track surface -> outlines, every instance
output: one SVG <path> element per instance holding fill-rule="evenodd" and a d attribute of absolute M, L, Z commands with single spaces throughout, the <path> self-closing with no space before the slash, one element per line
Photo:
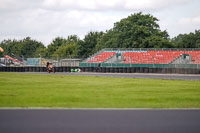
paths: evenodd
<path fill-rule="evenodd" d="M 146 73 L 148 74 L 144 73 L 91 73 L 85 72 L 77 73 L 61 72 L 57 72 L 55 73 L 51 73 L 49 74 L 62 75 L 76 75 L 93 76 L 110 77 L 114 77 L 131 78 L 142 78 L 159 79 L 165 79 L 182 80 L 200 80 L 200 75 L 198 74 L 160 74 Z M 35 72 L 33 73 L 42 74 L 48 74 L 50 73 L 39 72 Z"/>
<path fill-rule="evenodd" d="M 98 110 L 90 109 L 91 110 L 84 109 L 80 110 L 70 109 L 27 109 L 0 109 L 0 132 L 3 133 L 200 133 L 200 110 L 139 110 L 118 110 L 96 109 Z"/>

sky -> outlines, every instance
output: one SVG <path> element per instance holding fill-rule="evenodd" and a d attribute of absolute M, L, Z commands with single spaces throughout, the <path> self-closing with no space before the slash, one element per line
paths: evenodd
<path fill-rule="evenodd" d="M 150 14 L 159 19 L 158 23 L 161 30 L 166 30 L 170 36 L 172 38 L 180 34 L 183 34 L 193 32 L 196 30 L 200 29 L 200 0 L 0 0 L 0 41 L 7 39 L 15 39 L 19 40 L 29 36 L 33 39 L 43 42 L 46 46 L 50 44 L 56 37 L 63 37 L 65 38 L 70 35 L 78 35 L 82 40 L 86 34 L 87 34 L 91 31 L 105 31 L 113 28 L 115 22 L 119 22 L 121 19 L 126 18 L 132 14 L 136 13 L 141 12 L 145 14 Z"/>

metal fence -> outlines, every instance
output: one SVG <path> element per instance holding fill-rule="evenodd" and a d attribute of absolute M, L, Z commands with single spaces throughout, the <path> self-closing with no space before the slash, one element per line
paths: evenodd
<path fill-rule="evenodd" d="M 0 62 L 1 66 L 16 66 L 21 67 L 19 66 L 27 67 L 25 66 L 30 67 L 46 67 L 47 62 L 51 63 L 54 65 L 52 66 L 59 67 L 78 67 L 80 63 L 81 61 L 82 63 L 82 59 L 57 59 L 57 60 L 42 58 L 30 58 L 24 59 L 20 61 L 20 64 L 16 62 L 15 62 L 12 60 L 4 58 L 0 58 Z"/>

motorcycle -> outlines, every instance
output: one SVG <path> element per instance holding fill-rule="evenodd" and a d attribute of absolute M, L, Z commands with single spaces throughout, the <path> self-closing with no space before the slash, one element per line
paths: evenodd
<path fill-rule="evenodd" d="M 55 70 L 52 64 L 49 64 L 47 70 L 48 73 L 52 72 L 55 73 Z"/>

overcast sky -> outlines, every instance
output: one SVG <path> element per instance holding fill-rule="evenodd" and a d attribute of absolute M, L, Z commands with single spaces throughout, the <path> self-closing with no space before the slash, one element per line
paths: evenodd
<path fill-rule="evenodd" d="M 81 39 L 90 31 L 104 31 L 108 29 L 112 28 L 114 23 L 121 20 L 123 18 L 125 18 L 132 14 L 140 12 L 148 13 L 159 19 L 159 25 L 162 30 L 167 30 L 171 38 L 181 33 L 186 33 L 193 32 L 197 29 L 200 29 L 200 0 L 0 0 L 0 41 L 7 39 L 22 39 L 28 36 L 32 38 L 42 42 L 46 45 L 50 44 L 53 39 L 57 37 L 66 37 L 73 34 L 78 35 Z"/>

